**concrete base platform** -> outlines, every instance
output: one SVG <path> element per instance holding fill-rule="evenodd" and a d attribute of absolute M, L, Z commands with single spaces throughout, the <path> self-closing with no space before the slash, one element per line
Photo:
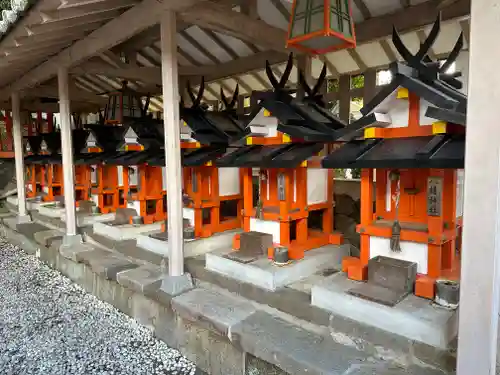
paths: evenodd
<path fill-rule="evenodd" d="M 37 209 L 40 214 L 51 218 L 55 218 L 62 219 L 65 215 L 65 209 L 61 207 L 56 207 L 54 203 L 50 203 L 40 204 Z"/>
<path fill-rule="evenodd" d="M 97 222 L 92 225 L 93 227 L 94 233 L 119 241 L 131 239 L 136 239 L 139 235 L 144 234 L 148 234 L 152 233 L 161 229 L 161 222 L 146 225 L 142 225 L 136 226 L 130 224 L 120 225 L 110 225 L 105 223 Z"/>
<path fill-rule="evenodd" d="M 41 206 L 49 204 L 53 204 L 51 203 L 43 202 L 36 198 L 27 198 L 26 202 L 27 204 L 27 209 L 30 210 L 36 210 Z M 17 207 L 18 205 L 18 200 L 17 195 L 11 195 L 13 196 L 8 196 L 6 199 L 7 203 L 11 204 L 13 206 Z"/>
<path fill-rule="evenodd" d="M 162 281 L 165 276 L 160 267 L 158 267 L 151 265 L 145 265 L 137 268 L 120 272 L 117 275 L 117 281 L 122 285 L 136 292 L 145 294 L 153 292 L 159 289 L 162 285 Z"/>
<path fill-rule="evenodd" d="M 457 311 L 446 309 L 438 306 L 427 300 L 412 295 L 408 296 L 392 308 L 384 305 L 350 295 L 347 291 L 361 283 L 347 279 L 345 273 L 338 273 L 325 279 L 311 288 L 312 305 L 329 311 L 337 315 L 399 335 L 442 349 L 448 349 L 450 342 L 456 337 L 458 329 L 458 315 Z"/>
<path fill-rule="evenodd" d="M 65 258 L 76 262 L 79 261 L 79 256 L 80 256 L 85 253 L 88 253 L 94 250 L 95 250 L 95 248 L 88 244 L 82 243 L 75 245 L 70 245 L 62 244 L 59 249 L 60 254 Z"/>
<path fill-rule="evenodd" d="M 77 212 L 76 215 L 77 222 L 77 226 L 87 226 L 92 225 L 96 223 L 104 223 L 112 221 L 116 218 L 114 213 L 102 214 L 95 214 L 81 213 Z M 66 222 L 66 215 L 63 214 L 61 217 L 61 222 Z"/>
<path fill-rule="evenodd" d="M 234 235 L 241 232 L 241 230 L 233 230 L 220 233 L 218 233 L 208 238 L 189 240 L 185 240 L 184 249 L 184 257 L 186 258 L 193 257 L 211 252 L 212 251 L 220 249 L 226 249 L 231 247 Z M 137 235 L 137 246 L 163 256 L 168 256 L 167 245 L 169 240 L 162 240 L 161 237 L 147 234 Z"/>
<path fill-rule="evenodd" d="M 209 270 L 237 280 L 255 285 L 268 290 L 274 291 L 279 288 L 308 277 L 322 270 L 335 268 L 340 270 L 342 258 L 348 255 L 349 248 L 346 246 L 329 245 L 306 252 L 305 257 L 301 260 L 293 262 L 285 266 L 277 266 L 264 255 L 257 260 L 246 263 L 242 263 L 227 257 L 233 250 L 228 250 L 211 253 L 206 253 L 206 268 Z"/>

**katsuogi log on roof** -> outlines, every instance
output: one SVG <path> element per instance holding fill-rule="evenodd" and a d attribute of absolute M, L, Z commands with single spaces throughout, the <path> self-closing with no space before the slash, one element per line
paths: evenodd
<path fill-rule="evenodd" d="M 278 119 L 278 131 L 299 139 L 315 142 L 317 141 L 322 142 L 335 141 L 339 136 L 337 131 L 345 128 L 346 124 L 335 116 L 325 108 L 319 91 L 325 82 L 327 70 L 325 65 L 313 89 L 307 84 L 302 72 L 299 70 L 299 83 L 301 87 L 306 94 L 305 98 L 300 99 L 293 96 L 291 90 L 287 89 L 286 85 L 293 67 L 293 56 L 290 54 L 286 68 L 279 82 L 271 68 L 269 62 L 266 62 L 266 71 L 268 78 L 274 89 L 273 91 L 266 92 L 259 95 L 261 107 L 269 111 L 272 115 Z"/>
<path fill-rule="evenodd" d="M 460 35 L 452 51 L 444 63 L 431 60 L 428 54 L 439 34 L 440 28 L 440 18 L 438 17 L 425 42 L 421 44 L 419 51 L 414 55 L 409 51 L 402 41 L 397 30 L 393 29 L 392 41 L 398 52 L 403 58 L 405 62 L 393 62 L 389 67 L 394 79 L 385 87 L 368 103 L 361 109 L 361 113 L 365 116 L 383 111 L 389 101 L 396 96 L 396 92 L 401 86 L 430 104 L 426 107 L 425 116 L 440 121 L 448 122 L 465 126 L 467 101 L 466 95 L 459 91 L 462 87 L 462 82 L 457 79 L 462 73 L 448 73 L 449 68 L 453 65 L 463 46 L 463 34 Z"/>
<path fill-rule="evenodd" d="M 192 131 L 192 137 L 201 143 L 206 145 L 217 144 L 223 144 L 227 145 L 240 140 L 246 136 L 245 127 L 234 114 L 234 107 L 236 103 L 239 91 L 237 86 L 231 101 L 228 101 L 223 92 L 220 92 L 227 109 L 221 111 L 209 111 L 201 103 L 205 87 L 203 76 L 197 96 L 195 96 L 188 82 L 188 92 L 192 102 L 191 107 L 186 107 L 182 100 L 180 114 L 182 119 Z"/>

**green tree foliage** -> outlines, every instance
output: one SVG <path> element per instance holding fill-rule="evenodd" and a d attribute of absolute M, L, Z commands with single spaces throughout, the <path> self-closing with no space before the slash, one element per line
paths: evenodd
<path fill-rule="evenodd" d="M 0 0 L 0 10 L 10 10 L 11 8 L 11 1 L 9 0 Z"/>

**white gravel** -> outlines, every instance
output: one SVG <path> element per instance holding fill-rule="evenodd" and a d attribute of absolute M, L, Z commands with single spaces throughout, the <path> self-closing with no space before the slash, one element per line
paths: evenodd
<path fill-rule="evenodd" d="M 66 278 L 23 251 L 0 238 L 0 374 L 48 374 L 52 375 L 63 374 L 143 374 L 152 375 L 161 374 L 176 375 L 195 374 L 195 367 L 176 350 L 168 348 L 164 343 L 154 338 L 151 332 L 108 304 L 100 301 Z"/>

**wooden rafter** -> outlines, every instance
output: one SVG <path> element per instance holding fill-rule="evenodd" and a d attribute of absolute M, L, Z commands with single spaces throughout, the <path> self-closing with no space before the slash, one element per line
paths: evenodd
<path fill-rule="evenodd" d="M 380 44 L 390 62 L 396 61 L 397 59 L 397 57 L 395 53 L 390 46 L 387 40 L 384 39 L 379 41 Z"/>
<path fill-rule="evenodd" d="M 347 49 L 348 53 L 358 66 L 360 71 L 364 71 L 368 69 L 368 67 L 359 54 L 355 49 Z"/>
<path fill-rule="evenodd" d="M 371 18 L 371 13 L 365 2 L 362 0 L 353 0 L 356 6 L 365 20 Z"/>
<path fill-rule="evenodd" d="M 182 31 L 180 34 L 182 37 L 196 49 L 205 56 L 211 61 L 215 64 L 218 64 L 222 62 L 213 54 L 207 49 L 199 42 L 186 31 Z"/>
<path fill-rule="evenodd" d="M 286 21 L 289 22 L 290 18 L 290 14 L 288 10 L 283 4 L 281 1 L 282 0 L 270 0 L 270 1 L 272 4 L 279 12 Z"/>

